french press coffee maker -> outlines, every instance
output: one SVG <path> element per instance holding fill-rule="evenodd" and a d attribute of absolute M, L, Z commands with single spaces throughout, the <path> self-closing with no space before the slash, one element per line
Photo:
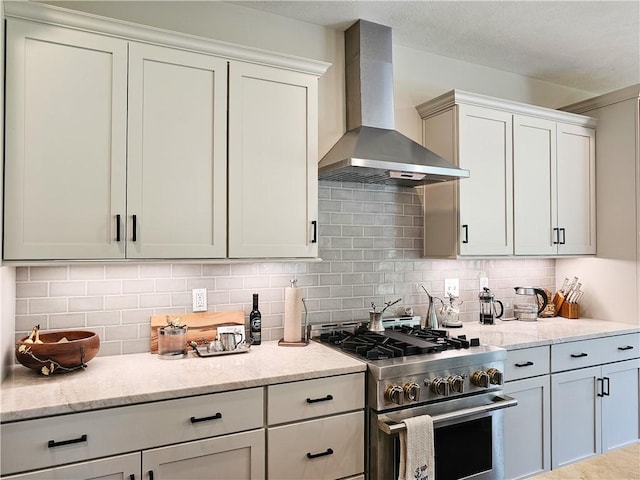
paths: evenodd
<path fill-rule="evenodd" d="M 488 287 L 483 287 L 483 291 L 479 293 L 480 310 L 479 317 L 480 324 L 490 325 L 494 324 L 494 321 L 502 316 L 504 312 L 504 308 L 502 303 L 500 300 L 496 300 L 494 295 Z M 499 304 L 499 314 L 496 310 L 496 304 Z"/>

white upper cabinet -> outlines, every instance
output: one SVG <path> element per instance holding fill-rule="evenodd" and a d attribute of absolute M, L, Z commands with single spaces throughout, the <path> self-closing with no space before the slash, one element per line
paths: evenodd
<path fill-rule="evenodd" d="M 507 255 L 513 253 L 513 233 L 512 166 L 512 116 L 507 113 L 486 108 L 466 105 L 458 105 L 458 122 L 459 166 L 472 172 L 469 179 L 459 180 L 460 204 L 460 255 Z"/>
<path fill-rule="evenodd" d="M 514 208 L 517 213 L 514 218 L 514 235 L 515 253 L 524 255 L 533 254 L 542 254 L 553 255 L 557 253 L 558 240 L 557 199 L 556 123 L 548 120 L 520 115 L 514 115 Z"/>
<path fill-rule="evenodd" d="M 317 257 L 317 80 L 329 64 L 254 50 L 26 2 L 15 2 L 7 8 L 6 120 L 4 260 L 204 259 Z"/>
<path fill-rule="evenodd" d="M 7 22 L 6 63 L 6 129 L 4 257 L 11 260 L 38 259 L 100 259 L 123 258 L 125 249 L 124 240 L 127 113 L 127 43 L 123 40 L 57 27 L 11 19 Z"/>
<path fill-rule="evenodd" d="M 145 44 L 131 43 L 129 53 L 129 116 L 127 198 L 128 207 L 127 258 L 224 258 L 226 254 L 226 180 L 227 176 L 226 145 L 227 61 L 218 57 Z"/>
<path fill-rule="evenodd" d="M 234 62 L 229 66 L 229 258 L 255 257 L 316 257 L 317 251 L 317 79 L 308 75 L 246 63 Z"/>
<path fill-rule="evenodd" d="M 416 107 L 423 119 L 424 145 L 462 168 L 470 170 L 470 178 L 425 186 L 425 257 L 438 257 L 518 255 L 546 256 L 595 254 L 595 120 L 587 117 L 455 90 Z"/>
<path fill-rule="evenodd" d="M 596 254 L 596 214 L 595 191 L 596 187 L 595 164 L 595 129 L 575 125 L 558 123 L 557 138 L 557 171 L 558 225 L 560 236 L 558 247 L 558 254 Z"/>
<path fill-rule="evenodd" d="M 590 128 L 519 115 L 514 115 L 514 157 L 515 253 L 524 255 L 595 254 L 595 130 Z"/>

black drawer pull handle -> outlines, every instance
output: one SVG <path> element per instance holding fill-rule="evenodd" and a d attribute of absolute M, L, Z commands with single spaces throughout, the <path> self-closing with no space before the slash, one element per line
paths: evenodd
<path fill-rule="evenodd" d="M 311 223 L 313 228 L 313 236 L 311 242 L 312 243 L 317 243 L 317 221 L 313 220 Z"/>
<path fill-rule="evenodd" d="M 122 215 L 118 214 L 116 216 L 116 241 L 119 242 L 121 241 L 121 228 L 120 224 L 121 220 L 121 216 Z"/>
<path fill-rule="evenodd" d="M 554 239 L 552 243 L 556 245 L 560 243 L 559 238 L 559 228 L 553 228 Z"/>
<path fill-rule="evenodd" d="M 130 474 L 129 479 L 130 480 L 135 480 L 135 474 Z"/>
<path fill-rule="evenodd" d="M 461 226 L 464 231 L 464 238 L 462 241 L 463 244 L 469 243 L 468 236 L 468 225 L 465 224 Z"/>
<path fill-rule="evenodd" d="M 333 449 L 329 448 L 324 452 L 319 453 L 315 454 L 309 453 L 306 454 L 307 458 L 311 459 L 329 455 L 330 455 L 334 454 Z"/>
<path fill-rule="evenodd" d="M 78 443 L 85 442 L 86 442 L 88 438 L 86 434 L 83 434 L 81 437 L 69 440 L 66 440 L 57 442 L 53 440 L 49 440 L 48 443 L 48 448 L 51 448 L 61 446 Z"/>
<path fill-rule="evenodd" d="M 197 423 L 207 421 L 221 419 L 223 415 L 219 412 L 215 414 L 216 415 L 205 417 L 197 418 L 193 416 L 190 419 L 191 423 Z"/>
<path fill-rule="evenodd" d="M 135 215 L 132 215 L 132 241 L 135 242 L 137 241 L 137 215 L 133 214 Z"/>
<path fill-rule="evenodd" d="M 154 478 L 153 470 L 151 470 L 148 472 L 149 480 L 153 480 Z"/>
<path fill-rule="evenodd" d="M 604 395 L 604 383 L 602 378 L 598 378 L 596 379 L 597 383 L 597 396 L 599 397 L 603 397 Z"/>
<path fill-rule="evenodd" d="M 529 361 L 522 363 L 516 363 L 515 366 L 518 367 L 522 367 L 533 366 L 534 364 L 533 362 Z"/>
<path fill-rule="evenodd" d="M 618 350 L 623 351 L 630 350 L 634 348 L 633 346 L 629 345 L 622 347 L 618 347 Z"/>
<path fill-rule="evenodd" d="M 333 400 L 333 396 L 330 394 L 326 396 L 327 397 L 313 399 L 309 398 L 306 399 L 306 402 L 309 403 L 315 403 L 324 401 L 328 401 Z"/>
<path fill-rule="evenodd" d="M 588 355 L 589 354 L 582 352 L 584 353 L 574 354 L 569 355 L 573 358 L 578 358 L 587 357 Z"/>

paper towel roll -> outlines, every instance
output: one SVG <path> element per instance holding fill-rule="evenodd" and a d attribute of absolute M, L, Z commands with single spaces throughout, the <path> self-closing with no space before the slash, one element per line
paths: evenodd
<path fill-rule="evenodd" d="M 294 287 L 287 287 L 285 290 L 285 305 L 284 328 L 284 342 L 301 342 L 301 320 L 303 303 L 302 305 L 302 292 L 300 288 Z"/>

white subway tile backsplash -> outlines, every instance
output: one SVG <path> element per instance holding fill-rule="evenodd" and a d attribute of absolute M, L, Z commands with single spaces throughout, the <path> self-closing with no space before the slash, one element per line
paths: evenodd
<path fill-rule="evenodd" d="M 398 312 L 411 305 L 417 315 L 426 315 L 427 297 L 419 285 L 424 285 L 432 294 L 443 298 L 444 278 L 460 279 L 463 321 L 475 321 L 478 309 L 478 277 L 487 276 L 497 299 L 513 303 L 515 286 L 522 284 L 538 285 L 551 290 L 555 283 L 555 261 L 548 259 L 488 259 L 454 260 L 421 259 L 423 226 L 421 189 L 328 182 L 321 180 L 319 188 L 319 255 L 323 261 L 204 264 L 160 263 L 17 267 L 16 276 L 16 337 L 23 336 L 37 323 L 42 329 L 90 328 L 101 336 L 100 356 L 149 351 L 150 319 L 152 315 L 191 313 L 192 288 L 206 288 L 209 311 L 244 310 L 246 319 L 251 308 L 252 294 L 259 293 L 264 340 L 277 340 L 283 337 L 284 293 L 292 278 L 297 278 L 309 309 L 308 320 L 315 323 L 367 320 L 371 302 L 379 306 L 401 297 Z"/>
<path fill-rule="evenodd" d="M 75 296 L 81 296 L 86 294 L 86 288 L 87 284 L 83 281 L 63 281 L 59 282 L 51 282 L 49 289 L 49 296 L 54 297 L 59 297 L 66 296 L 64 297 Z"/>
<path fill-rule="evenodd" d="M 35 298 L 28 300 L 28 313 L 32 315 L 34 314 L 67 312 L 67 299 L 63 298 Z"/>

